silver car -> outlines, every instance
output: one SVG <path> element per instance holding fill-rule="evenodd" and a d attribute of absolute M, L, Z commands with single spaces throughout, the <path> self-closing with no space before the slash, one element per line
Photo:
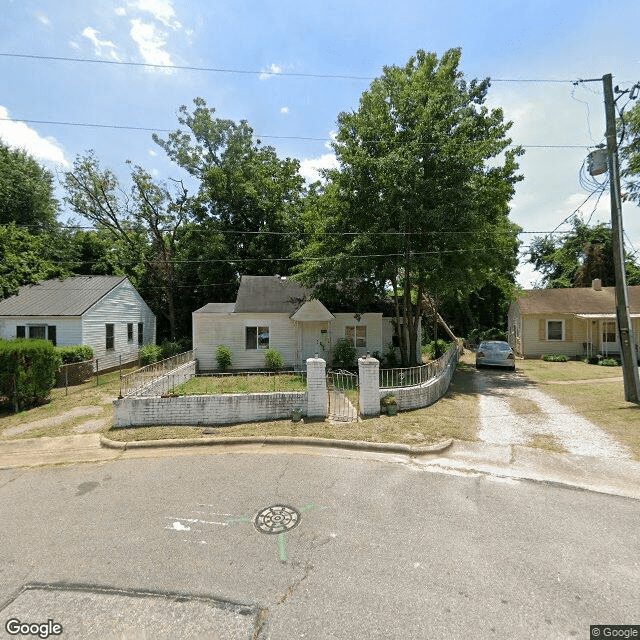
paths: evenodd
<path fill-rule="evenodd" d="M 488 366 L 507 367 L 515 371 L 515 356 L 511 348 L 507 342 L 501 341 L 484 341 L 480 343 L 476 352 L 476 367 Z"/>

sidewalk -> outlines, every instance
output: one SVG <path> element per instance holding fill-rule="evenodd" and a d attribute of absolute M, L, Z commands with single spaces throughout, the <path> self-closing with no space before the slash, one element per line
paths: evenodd
<path fill-rule="evenodd" d="M 110 461 L 117 458 L 164 457 L 179 455 L 212 455 L 236 452 L 258 452 L 265 447 L 302 453 L 323 448 L 332 455 L 366 456 L 374 454 L 399 456 L 422 468 L 435 471 L 439 469 L 465 473 L 485 474 L 494 477 L 548 483 L 640 500 L 640 462 L 625 459 L 596 457 L 554 453 L 518 445 L 506 445 L 452 440 L 426 447 L 394 444 L 308 438 L 273 437 L 269 438 L 205 438 L 186 440 L 161 440 L 124 443 L 107 439 L 99 434 L 83 434 L 54 438 L 37 438 L 0 442 L 0 470 L 70 463 Z"/>

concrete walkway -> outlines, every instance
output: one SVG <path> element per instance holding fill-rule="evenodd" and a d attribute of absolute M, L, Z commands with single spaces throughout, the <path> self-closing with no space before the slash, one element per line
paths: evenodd
<path fill-rule="evenodd" d="M 640 500 L 640 462 L 622 459 L 550 453 L 542 450 L 522 446 L 448 440 L 438 444 L 425 447 L 400 444 L 379 444 L 365 442 L 283 437 L 261 438 L 205 438 L 186 440 L 162 440 L 127 443 L 109 440 L 97 433 L 53 438 L 38 438 L 0 442 L 0 470 L 79 462 L 98 463 L 119 459 L 147 457 L 173 457 L 179 455 L 223 455 L 229 453 L 289 453 L 353 458 L 364 456 L 404 464 L 410 464 L 427 471 L 486 475 L 507 480 L 516 479 L 555 484 Z"/>

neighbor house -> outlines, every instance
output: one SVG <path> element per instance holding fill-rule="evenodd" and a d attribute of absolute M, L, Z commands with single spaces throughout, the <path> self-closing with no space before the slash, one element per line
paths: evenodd
<path fill-rule="evenodd" d="M 193 345 L 197 352 L 199 370 L 213 370 L 217 369 L 216 350 L 219 345 L 225 345 L 232 350 L 234 369 L 257 369 L 265 367 L 264 351 L 268 348 L 276 349 L 282 355 L 285 367 L 304 368 L 306 359 L 317 355 L 330 363 L 333 346 L 339 338 L 348 338 L 354 345 L 359 355 L 386 353 L 389 344 L 397 340 L 392 317 L 383 316 L 383 312 L 343 312 L 333 313 L 319 300 L 312 297 L 313 293 L 299 283 L 277 276 L 243 276 L 235 303 L 210 303 L 193 313 Z"/>
<path fill-rule="evenodd" d="M 591 287 L 583 288 L 539 289 L 524 291 L 510 306 L 508 316 L 509 343 L 517 354 L 526 358 L 535 358 L 545 354 L 562 354 L 572 357 L 581 357 L 598 354 L 607 355 L 618 355 L 621 351 L 617 332 L 615 287 L 601 287 L 600 280 L 594 280 Z M 637 344 L 640 333 L 640 286 L 629 286 L 628 290 L 633 333 Z"/>
<path fill-rule="evenodd" d="M 155 342 L 155 316 L 127 278 L 122 276 L 76 276 L 63 279 L 53 279 L 34 285 L 22 286 L 18 294 L 0 301 L 0 337 L 5 339 L 26 338 L 46 339 L 59 346 L 85 344 L 92 347 L 101 370 L 117 366 L 119 362 L 128 363 L 138 359 L 138 351 L 141 346 Z"/>

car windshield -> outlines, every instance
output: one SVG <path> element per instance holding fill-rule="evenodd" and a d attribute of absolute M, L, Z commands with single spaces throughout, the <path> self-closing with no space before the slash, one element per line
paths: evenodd
<path fill-rule="evenodd" d="M 509 343 L 502 342 L 498 343 L 483 343 L 480 347 L 481 349 L 489 351 L 509 351 L 511 347 L 507 344 Z"/>

